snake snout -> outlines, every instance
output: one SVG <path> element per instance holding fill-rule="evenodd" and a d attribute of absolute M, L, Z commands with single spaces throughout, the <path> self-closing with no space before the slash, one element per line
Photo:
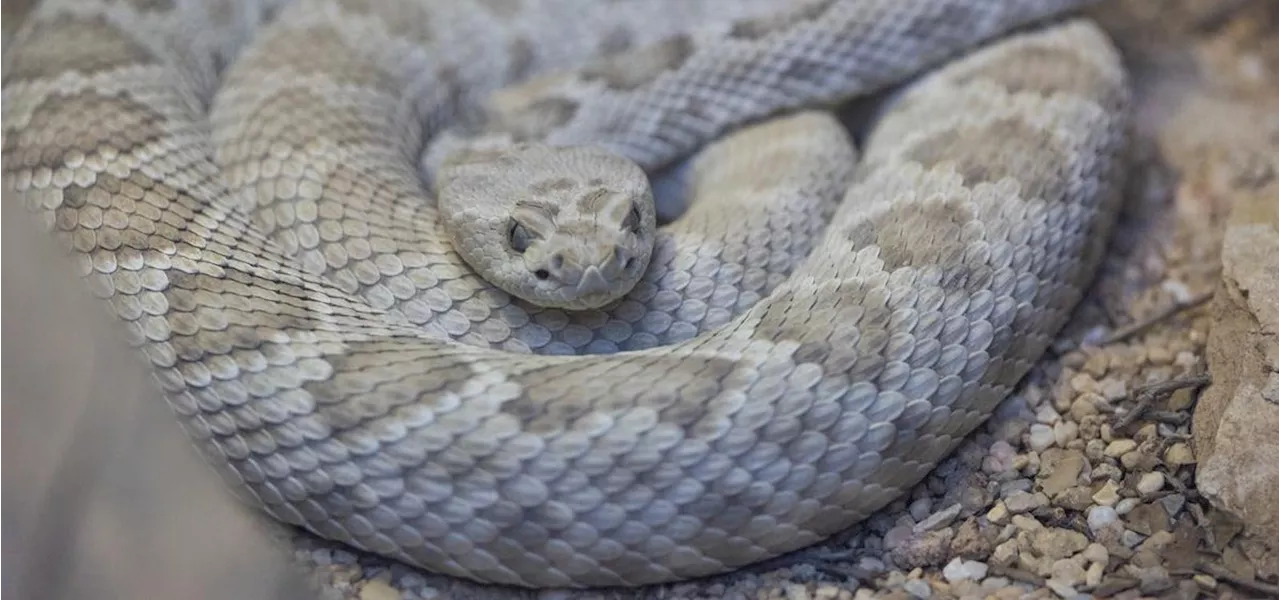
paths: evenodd
<path fill-rule="evenodd" d="M 576 288 L 579 294 L 593 294 L 605 292 L 609 289 L 609 282 L 599 267 L 592 265 L 585 268 Z"/>

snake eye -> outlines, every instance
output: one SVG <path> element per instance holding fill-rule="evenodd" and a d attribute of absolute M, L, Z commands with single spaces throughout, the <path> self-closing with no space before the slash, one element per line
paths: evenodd
<path fill-rule="evenodd" d="M 532 237 L 528 230 L 524 226 L 514 219 L 512 219 L 508 230 L 508 239 L 512 249 L 516 252 L 523 254 L 529 247 Z"/>

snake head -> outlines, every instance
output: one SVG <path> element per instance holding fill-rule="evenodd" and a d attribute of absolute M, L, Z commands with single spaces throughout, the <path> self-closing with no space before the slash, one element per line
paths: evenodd
<path fill-rule="evenodd" d="M 535 144 L 516 144 L 506 147 L 475 150 L 447 161 L 441 172 L 440 209 L 455 249 L 478 274 L 499 288 L 536 305 L 575 310 L 597 309 L 616 301 L 630 291 L 641 278 L 651 257 L 656 233 L 656 220 L 652 193 L 645 173 L 632 162 L 595 147 L 562 148 Z"/>

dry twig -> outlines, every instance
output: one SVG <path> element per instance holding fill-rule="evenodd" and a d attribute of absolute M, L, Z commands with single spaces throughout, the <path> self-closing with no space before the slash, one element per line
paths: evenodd
<path fill-rule="evenodd" d="M 1145 332 L 1154 326 L 1185 311 L 1201 306 L 1213 298 L 1213 292 L 1209 291 L 1195 296 L 1185 302 L 1177 303 L 1166 309 L 1147 318 L 1135 322 L 1114 331 L 1102 342 L 1103 346 L 1123 341 Z"/>
<path fill-rule="evenodd" d="M 1156 399 L 1161 398 L 1181 389 L 1188 388 L 1198 388 L 1209 384 L 1212 380 L 1208 373 L 1200 373 L 1149 384 L 1135 389 L 1133 395 L 1137 402 L 1133 409 L 1117 420 L 1113 426 L 1117 429 L 1124 428 L 1135 421 L 1141 414 L 1145 412 Z"/>

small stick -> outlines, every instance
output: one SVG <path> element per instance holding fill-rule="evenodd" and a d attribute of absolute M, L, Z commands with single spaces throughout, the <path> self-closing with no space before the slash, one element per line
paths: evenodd
<path fill-rule="evenodd" d="M 1200 373 L 1149 384 L 1135 389 L 1134 393 L 1137 403 L 1132 410 L 1115 422 L 1114 427 L 1118 429 L 1125 427 L 1137 419 L 1156 399 L 1185 388 L 1198 388 L 1209 384 L 1212 380 L 1208 373 Z"/>
<path fill-rule="evenodd" d="M 1162 311 L 1145 319 L 1140 320 L 1114 331 L 1102 342 L 1103 346 L 1123 341 L 1145 332 L 1154 326 L 1182 312 L 1201 306 L 1213 298 L 1215 294 L 1211 291 L 1197 295 L 1185 302 L 1176 303 Z"/>
<path fill-rule="evenodd" d="M 1250 578 L 1244 578 L 1217 564 L 1203 562 L 1197 565 L 1197 570 L 1214 577 L 1228 582 L 1236 586 L 1271 596 L 1280 595 L 1280 588 L 1276 585 Z"/>
<path fill-rule="evenodd" d="M 1042 587 L 1046 584 L 1046 579 L 1031 572 L 1013 567 L 1004 567 L 996 565 L 991 565 L 989 571 L 994 575 L 998 577 L 1004 577 L 1016 581 Z"/>

